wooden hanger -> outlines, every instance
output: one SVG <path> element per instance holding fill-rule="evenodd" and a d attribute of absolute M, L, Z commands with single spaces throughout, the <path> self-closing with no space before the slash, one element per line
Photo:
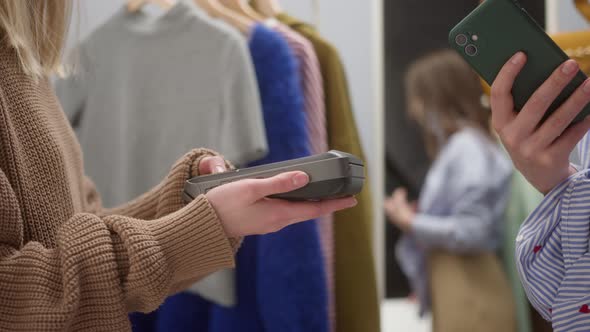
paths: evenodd
<path fill-rule="evenodd" d="M 247 0 L 221 0 L 224 6 L 225 6 L 257 22 L 265 21 L 265 18 L 257 12 L 248 4 Z"/>
<path fill-rule="evenodd" d="M 581 70 L 587 74 L 590 74 L 590 30 L 585 31 L 581 31 L 560 33 L 551 35 L 551 38 L 560 46 L 568 56 L 578 62 Z"/>
<path fill-rule="evenodd" d="M 135 12 L 139 10 L 145 5 L 148 3 L 152 3 L 157 5 L 161 7 L 166 10 L 170 9 L 171 8 L 175 5 L 175 1 L 173 0 L 128 0 L 127 5 L 127 10 L 130 12 Z"/>
<path fill-rule="evenodd" d="M 590 3 L 587 1 L 589 0 L 575 0 L 575 4 L 579 12 L 585 17 L 588 22 L 590 22 Z"/>
<path fill-rule="evenodd" d="M 283 11 L 278 1 L 279 0 L 255 0 L 257 1 L 253 1 L 254 6 L 257 11 L 268 18 L 276 17 L 278 15 L 283 12 Z"/>
<path fill-rule="evenodd" d="M 228 8 L 223 5 L 217 0 L 194 0 L 195 4 L 197 5 L 207 12 L 211 16 L 220 19 L 236 28 L 245 35 L 249 34 L 255 22 L 248 17 L 232 10 Z"/>

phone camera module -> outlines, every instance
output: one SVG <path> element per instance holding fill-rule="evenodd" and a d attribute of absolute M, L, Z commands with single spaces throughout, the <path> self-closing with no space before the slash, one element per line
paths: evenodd
<path fill-rule="evenodd" d="M 465 52 L 468 56 L 472 56 L 472 57 L 477 55 L 478 53 L 478 49 L 475 45 L 471 44 L 470 44 L 465 47 Z"/>
<path fill-rule="evenodd" d="M 463 34 L 460 34 L 455 37 L 455 41 L 457 45 L 462 46 L 466 45 L 468 41 L 468 37 L 467 36 Z"/>

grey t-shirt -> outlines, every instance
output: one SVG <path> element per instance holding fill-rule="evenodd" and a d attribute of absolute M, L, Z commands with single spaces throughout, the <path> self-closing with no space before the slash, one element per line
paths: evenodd
<path fill-rule="evenodd" d="M 255 73 L 245 39 L 234 29 L 209 17 L 194 5 L 180 1 L 171 10 L 156 18 L 142 11 L 131 13 L 123 8 L 79 46 L 79 67 L 74 76 L 56 82 L 56 90 L 65 111 L 75 128 L 83 149 L 86 172 L 96 183 L 105 205 L 109 207 L 128 201 L 159 183 L 168 172 L 173 162 L 194 147 L 207 147 L 218 151 L 235 164 L 242 165 L 263 157 L 267 150 L 267 145 Z"/>

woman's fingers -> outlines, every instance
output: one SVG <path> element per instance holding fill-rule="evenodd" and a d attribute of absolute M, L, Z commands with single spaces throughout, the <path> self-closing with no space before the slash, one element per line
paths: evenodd
<path fill-rule="evenodd" d="M 294 202 L 278 199 L 269 199 L 264 197 L 271 195 L 291 191 L 306 185 L 309 181 L 309 177 L 303 172 L 292 172 L 284 173 L 269 179 L 259 179 L 245 180 L 217 187 L 206 194 L 207 198 L 216 212 L 227 234 L 231 237 L 259 234 L 265 234 L 278 231 L 291 224 L 319 217 L 326 214 L 356 206 L 356 198 L 347 198 L 317 202 Z"/>
<path fill-rule="evenodd" d="M 557 139 L 551 147 L 556 153 L 561 153 L 569 155 L 573 150 L 581 139 L 587 134 L 590 129 L 590 117 L 586 117 L 582 122 L 577 123 L 564 131 L 562 135 Z"/>
<path fill-rule="evenodd" d="M 385 200 L 384 205 L 385 210 L 389 213 L 393 213 L 393 212 L 396 208 L 397 204 L 394 198 L 392 197 L 390 197 Z"/>
<path fill-rule="evenodd" d="M 261 203 L 270 211 L 274 211 L 271 218 L 271 223 L 279 223 L 280 228 L 302 221 L 313 219 L 341 210 L 353 207 L 357 205 L 357 200 L 353 197 L 315 202 L 293 202 L 282 200 L 268 200 Z"/>
<path fill-rule="evenodd" d="M 572 173 L 570 169 L 568 159 L 570 153 L 578 142 L 590 128 L 590 120 L 586 120 L 568 128 L 571 122 L 590 101 L 590 83 L 586 82 L 574 92 L 560 108 L 548 117 L 546 121 L 540 123 L 548 109 L 563 90 L 579 71 L 578 65 L 572 59 L 565 62 L 534 92 L 518 115 L 513 111 L 514 105 L 513 98 L 511 94 L 515 80 L 525 64 L 526 56 L 522 53 L 518 53 L 506 63 L 497 77 L 492 87 L 492 122 L 515 165 L 533 186 L 543 193 L 548 192 Z"/>
<path fill-rule="evenodd" d="M 406 202 L 407 200 L 407 196 L 408 194 L 406 189 L 404 188 L 400 188 L 396 189 L 393 196 L 395 201 L 398 203 L 401 202 Z"/>
<path fill-rule="evenodd" d="M 288 172 L 270 178 L 246 180 L 242 181 L 241 185 L 244 185 L 248 190 L 251 196 L 251 200 L 255 201 L 272 195 L 290 192 L 301 188 L 309 183 L 309 176 L 303 172 Z"/>
<path fill-rule="evenodd" d="M 590 101 L 590 79 L 588 79 L 570 96 L 564 104 L 547 119 L 535 133 L 533 141 L 540 145 L 540 147 L 546 147 L 553 143 L 557 138 L 561 136 L 574 119 L 584 108 Z"/>
<path fill-rule="evenodd" d="M 418 206 L 419 206 L 417 201 L 412 201 L 414 202 L 410 202 L 410 206 L 413 212 L 417 212 L 418 210 Z"/>
<path fill-rule="evenodd" d="M 511 93 L 514 82 L 516 78 L 526 63 L 526 55 L 520 51 L 512 57 L 503 67 L 495 79 L 491 90 L 492 120 L 495 129 L 499 132 L 508 124 L 513 121 L 516 115 L 514 111 L 514 105 L 513 98 Z"/>
<path fill-rule="evenodd" d="M 515 122 L 515 126 L 519 128 L 519 132 L 522 137 L 527 137 L 534 132 L 543 117 L 551 105 L 563 90 L 575 76 L 579 70 L 578 64 L 573 60 L 568 60 L 556 69 L 552 74 L 536 91 L 529 99 L 523 108 L 517 116 Z M 563 130 L 566 128 L 563 126 L 558 126 Z M 565 116 L 559 116 L 559 120 Z M 568 101 L 569 103 L 572 99 L 571 97 Z M 580 99 L 578 95 L 577 102 Z M 569 122 L 564 125 L 569 125 Z M 548 143 L 551 143 L 554 138 Z"/>
<path fill-rule="evenodd" d="M 398 188 L 393 191 L 392 195 L 385 200 L 384 205 L 386 210 L 390 212 L 393 212 L 400 204 L 402 202 L 407 199 L 407 190 L 404 188 Z"/>
<path fill-rule="evenodd" d="M 201 160 L 199 164 L 199 174 L 202 175 L 222 173 L 227 171 L 226 165 L 224 159 L 218 156 L 213 156 L 211 157 L 206 157 Z"/>

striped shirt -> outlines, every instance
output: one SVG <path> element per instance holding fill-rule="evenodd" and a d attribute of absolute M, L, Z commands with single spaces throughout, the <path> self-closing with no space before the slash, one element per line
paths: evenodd
<path fill-rule="evenodd" d="M 323 82 L 319 61 L 312 44 L 308 40 L 277 20 L 270 19 L 266 21 L 267 25 L 284 37 L 300 64 L 300 73 L 304 102 L 304 112 L 306 116 L 306 124 L 308 135 L 308 142 L 311 154 L 319 154 L 329 151 L 328 145 L 325 100 Z M 335 330 L 335 308 L 334 267 L 335 255 L 334 250 L 333 215 L 328 215 L 318 219 L 320 241 L 324 258 L 328 295 L 328 308 L 331 332 Z"/>
<path fill-rule="evenodd" d="M 551 321 L 555 331 L 590 331 L 590 256 L 589 252 L 590 232 L 590 143 L 590 135 L 586 135 L 579 145 L 580 159 L 580 168 L 585 170 L 573 175 L 551 191 L 533 213 L 525 221 L 516 240 L 516 258 L 520 277 L 530 302 L 546 320 Z"/>

